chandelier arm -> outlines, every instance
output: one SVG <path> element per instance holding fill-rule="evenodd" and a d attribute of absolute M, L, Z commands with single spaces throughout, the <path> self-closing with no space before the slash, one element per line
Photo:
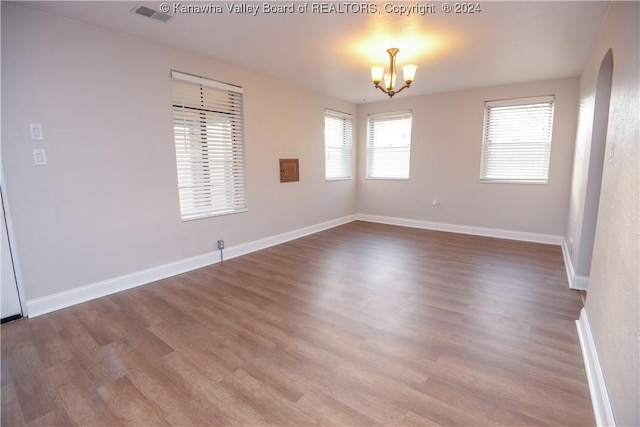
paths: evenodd
<path fill-rule="evenodd" d="M 385 86 L 379 85 L 375 85 L 376 88 L 380 89 L 383 93 L 387 94 L 391 97 L 409 87 L 410 87 L 410 82 L 409 84 L 405 84 L 400 88 L 397 90 L 388 90 L 383 87 Z"/>
<path fill-rule="evenodd" d="M 375 88 L 380 89 L 383 93 L 387 94 L 391 98 L 399 91 L 389 90 L 385 89 L 384 87 L 378 84 L 374 84 Z"/>
<path fill-rule="evenodd" d="M 406 88 L 410 87 L 410 83 L 407 83 L 405 84 L 399 89 L 395 91 L 395 93 L 399 93 L 400 92 Z"/>
<path fill-rule="evenodd" d="M 389 92 L 388 90 L 384 88 L 384 86 L 379 84 L 375 84 L 374 86 L 382 91 L 383 93 L 388 94 Z"/>

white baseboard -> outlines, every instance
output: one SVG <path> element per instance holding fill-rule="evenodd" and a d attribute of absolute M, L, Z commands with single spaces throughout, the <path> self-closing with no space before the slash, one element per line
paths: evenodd
<path fill-rule="evenodd" d="M 373 215 L 357 214 L 357 220 L 423 229 L 449 232 L 490 237 L 546 244 L 561 245 L 563 240 L 562 236 L 497 229 L 433 222 L 426 221 Z"/>
<path fill-rule="evenodd" d="M 595 418 L 597 426 L 610 426 L 615 427 L 615 421 L 604 378 L 588 319 L 586 310 L 583 307 L 579 318 L 576 322 L 590 391 Z"/>
<path fill-rule="evenodd" d="M 219 252 L 215 251 L 125 275 L 117 277 L 47 296 L 27 301 L 27 308 L 29 317 L 34 317 L 94 299 L 139 286 L 219 262 L 220 256 Z M 299 229 L 225 249 L 224 253 L 225 259 L 229 259 L 272 246 L 344 224 L 356 220 L 355 214 Z"/>
<path fill-rule="evenodd" d="M 568 244 L 565 238 L 563 236 L 561 245 L 562 249 L 562 252 L 569 285 L 570 288 L 576 290 L 588 290 L 589 277 L 581 276 L 576 275 L 571 259 L 569 252 Z"/>
<path fill-rule="evenodd" d="M 570 288 L 576 290 L 583 290 L 587 291 L 588 289 L 589 279 L 588 277 L 580 276 L 573 276 L 572 280 L 568 283 L 570 283 Z"/>
<path fill-rule="evenodd" d="M 216 253 L 209 253 L 190 258 L 166 264 L 156 267 L 113 278 L 39 298 L 27 301 L 28 317 L 34 317 L 114 293 L 129 289 L 212 264 L 216 262 Z"/>
<path fill-rule="evenodd" d="M 229 259 L 273 246 L 328 229 L 351 222 L 356 220 L 356 214 L 343 217 L 300 229 L 295 230 L 244 244 L 232 247 L 224 252 L 225 259 Z"/>

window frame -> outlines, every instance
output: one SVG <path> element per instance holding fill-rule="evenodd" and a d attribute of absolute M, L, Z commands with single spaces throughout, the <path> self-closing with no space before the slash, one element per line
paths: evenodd
<path fill-rule="evenodd" d="M 555 95 L 546 95 L 542 96 L 485 101 L 484 112 L 480 172 L 480 183 L 524 184 L 543 185 L 548 184 L 551 161 L 551 155 L 555 109 Z M 536 142 L 530 142 L 520 150 L 528 150 L 531 154 L 531 150 L 542 151 L 542 155 L 538 153 L 524 157 L 524 155 L 517 160 L 515 164 L 525 164 L 536 161 L 545 163 L 534 170 L 527 176 L 514 173 L 511 177 L 490 177 L 491 145 L 489 134 L 495 132 L 491 122 L 492 114 L 492 109 L 500 108 L 504 110 L 510 109 L 513 114 L 517 114 L 516 109 L 521 108 L 533 109 L 540 105 L 540 109 L 546 108 L 547 112 L 542 112 L 537 119 L 541 121 L 542 130 L 539 131 L 542 148 L 535 146 Z M 517 146 L 514 150 L 516 142 L 512 142 L 512 149 L 506 148 L 496 154 L 517 156 Z M 522 122 L 517 122 L 514 126 L 518 129 L 526 129 Z M 504 164 L 500 173 L 507 175 L 508 164 Z M 519 137 L 533 138 L 533 134 L 523 134 Z M 542 115 L 548 115 L 548 120 L 542 124 Z M 544 174 L 544 176 L 536 177 L 535 174 Z M 494 170 L 501 167 L 493 165 Z"/>
<path fill-rule="evenodd" d="M 202 77 L 171 70 L 173 130 L 180 214 L 182 222 L 199 219 L 238 213 L 247 211 L 246 188 L 243 95 L 242 88 Z"/>
<path fill-rule="evenodd" d="M 326 108 L 324 115 L 324 134 L 325 140 L 324 144 L 325 154 L 325 181 L 340 181 L 353 179 L 353 114 L 346 113 Z M 340 120 L 342 129 L 337 133 L 341 135 L 341 140 L 334 145 L 328 143 L 336 141 L 329 141 L 332 136 L 328 132 L 328 120 Z M 341 175 L 329 176 L 329 170 L 340 169 L 346 168 L 348 173 Z M 340 153 L 335 159 L 329 155 L 332 148 Z M 334 159 L 332 164 L 330 166 L 330 159 Z M 336 168 L 335 162 L 339 164 Z"/>
<path fill-rule="evenodd" d="M 411 160 L 412 134 L 412 110 L 396 111 L 372 114 L 368 115 L 367 122 L 366 149 L 366 174 L 364 178 L 374 180 L 383 180 L 406 181 L 410 180 Z M 391 145 L 374 147 L 375 141 L 374 129 L 375 123 L 384 121 L 391 122 L 395 119 L 399 121 L 408 119 L 408 129 L 405 129 L 408 142 L 405 146 L 395 146 Z M 371 163 L 375 161 L 375 151 L 387 149 L 399 149 L 406 148 L 406 173 L 401 176 L 394 174 L 388 175 L 376 174 L 372 169 L 375 165 Z"/>

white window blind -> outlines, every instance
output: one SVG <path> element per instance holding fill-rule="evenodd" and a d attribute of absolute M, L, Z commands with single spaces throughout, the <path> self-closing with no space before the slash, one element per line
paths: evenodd
<path fill-rule="evenodd" d="M 183 221 L 216 215 L 246 211 L 244 157 L 243 118 L 243 103 L 242 88 L 183 73 L 172 71 L 173 113 L 173 122 L 181 217 Z"/>
<path fill-rule="evenodd" d="M 387 113 L 371 115 L 368 118 L 367 143 L 367 178 L 378 179 L 409 179 L 410 165 L 411 131 L 412 114 L 410 110 L 401 112 Z"/>
<path fill-rule="evenodd" d="M 485 103 L 485 118 L 482 153 L 481 176 L 481 181 L 494 182 L 547 183 L 548 178 L 554 109 L 554 96 L 549 96 L 542 97 L 496 101 L 489 101 Z"/>
<path fill-rule="evenodd" d="M 325 112 L 325 174 L 326 180 L 343 180 L 352 178 L 352 115 L 326 109 Z"/>

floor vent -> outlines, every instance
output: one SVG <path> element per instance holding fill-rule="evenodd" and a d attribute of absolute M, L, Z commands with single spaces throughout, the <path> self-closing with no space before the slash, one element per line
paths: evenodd
<path fill-rule="evenodd" d="M 131 12 L 142 15 L 162 22 L 166 22 L 172 18 L 172 16 L 168 14 L 140 5 L 137 5 Z"/>

